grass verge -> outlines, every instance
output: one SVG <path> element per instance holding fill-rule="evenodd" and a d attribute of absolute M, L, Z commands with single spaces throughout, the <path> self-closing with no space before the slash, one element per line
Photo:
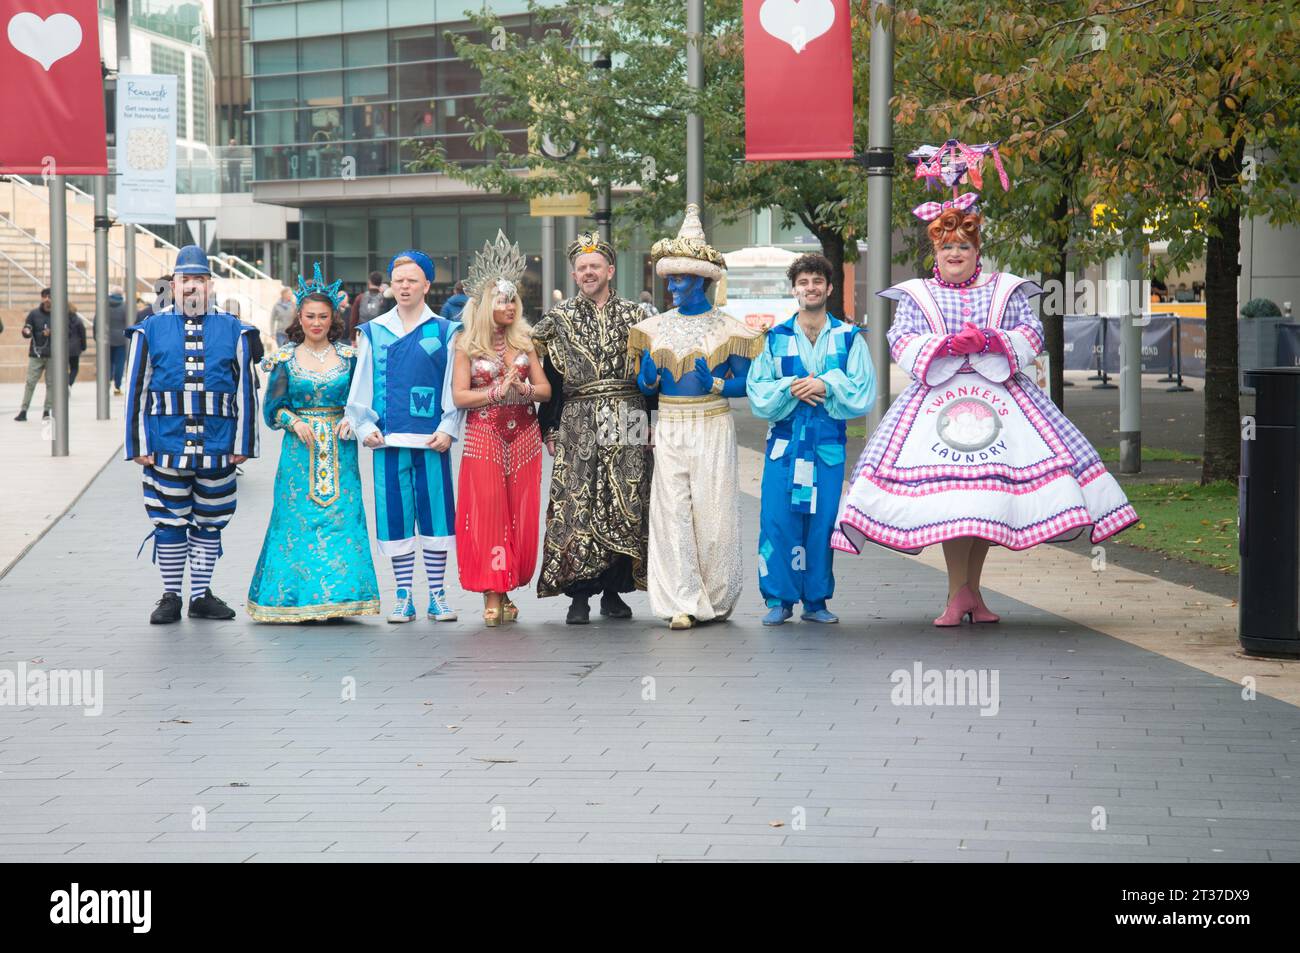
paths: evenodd
<path fill-rule="evenodd" d="M 1209 566 L 1228 574 L 1239 572 L 1237 486 L 1228 480 L 1203 486 L 1195 483 L 1128 484 L 1125 490 L 1139 517 L 1139 522 L 1122 533 L 1117 539 L 1129 545 Z"/>
<path fill-rule="evenodd" d="M 1141 455 L 1143 462 L 1201 462 L 1200 455 L 1164 448 L 1143 446 Z M 1119 451 L 1117 447 L 1108 447 L 1098 448 L 1099 455 L 1103 462 L 1110 464 L 1119 462 Z"/>

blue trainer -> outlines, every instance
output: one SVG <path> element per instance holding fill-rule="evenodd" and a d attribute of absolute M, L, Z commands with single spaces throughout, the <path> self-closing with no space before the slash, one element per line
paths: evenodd
<path fill-rule="evenodd" d="M 398 588 L 396 592 L 396 603 L 393 610 L 388 617 L 388 623 L 404 623 L 414 620 L 416 613 L 413 603 L 411 592 L 408 588 Z"/>
<path fill-rule="evenodd" d="M 431 592 L 428 610 L 428 616 L 436 621 L 455 621 L 458 617 L 456 610 L 449 606 L 446 600 L 445 590 L 441 588 Z"/>
<path fill-rule="evenodd" d="M 775 626 L 782 625 L 793 616 L 793 608 L 785 605 L 777 605 L 771 607 L 761 621 L 764 626 Z"/>
<path fill-rule="evenodd" d="M 821 608 L 813 611 L 806 611 L 802 613 L 801 618 L 803 621 L 826 624 L 834 623 L 838 623 L 839 619 L 836 615 L 825 608 Z"/>

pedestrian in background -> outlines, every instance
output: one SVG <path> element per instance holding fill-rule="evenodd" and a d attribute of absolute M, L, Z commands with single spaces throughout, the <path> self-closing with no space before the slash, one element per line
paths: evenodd
<path fill-rule="evenodd" d="M 645 318 L 649 318 L 654 316 L 660 312 L 654 304 L 652 293 L 648 290 L 643 290 L 640 294 L 640 298 L 638 306 Z"/>
<path fill-rule="evenodd" d="M 260 332 L 250 336 L 249 340 L 252 351 L 254 386 L 260 389 L 260 376 L 257 369 L 264 358 L 265 351 Z M 231 298 L 224 301 L 221 309 L 237 318 L 242 321 L 241 305 L 238 300 Z"/>
<path fill-rule="evenodd" d="M 458 281 L 454 286 L 453 293 L 442 306 L 440 313 L 442 317 L 454 320 L 459 319 L 469 299 L 465 293 L 464 284 Z"/>
<path fill-rule="evenodd" d="M 393 307 L 393 301 L 384 297 L 383 284 L 383 274 L 377 270 L 371 272 L 368 277 L 368 285 L 366 291 L 356 297 L 352 305 L 347 323 L 346 340 L 352 341 L 359 326 L 384 314 Z"/>
<path fill-rule="evenodd" d="M 287 340 L 286 332 L 296 315 L 296 310 L 291 290 L 286 287 L 282 287 L 279 300 L 273 307 L 271 311 L 271 322 L 270 331 L 278 347 L 285 344 Z"/>
<path fill-rule="evenodd" d="M 111 286 L 108 300 L 108 343 L 110 351 L 110 371 L 113 382 L 115 395 L 122 395 L 121 387 L 126 358 L 125 335 L 127 311 L 123 289 L 119 286 Z M 96 315 L 95 336 L 98 342 L 100 317 Z"/>
<path fill-rule="evenodd" d="M 47 372 L 47 365 L 50 352 L 50 327 L 51 289 L 47 288 L 41 290 L 41 304 L 27 315 L 21 332 L 23 337 L 29 340 L 29 352 L 24 394 L 20 410 L 14 419 L 18 421 L 24 421 L 37 383 Z M 42 419 L 50 417 L 51 395 L 48 376 L 46 376 L 43 414 Z"/>
<path fill-rule="evenodd" d="M 68 359 L 69 363 L 68 386 L 70 387 L 74 384 L 78 374 L 80 358 L 87 348 L 87 339 L 85 323 L 73 305 L 69 302 L 68 333 Z"/>
<path fill-rule="evenodd" d="M 134 321 L 131 326 L 140 324 L 153 314 L 158 300 L 157 293 L 155 293 L 154 303 L 146 303 L 142 297 L 137 296 L 136 301 L 136 311 Z M 161 280 L 155 282 L 155 289 L 160 285 L 166 286 L 166 281 Z"/>

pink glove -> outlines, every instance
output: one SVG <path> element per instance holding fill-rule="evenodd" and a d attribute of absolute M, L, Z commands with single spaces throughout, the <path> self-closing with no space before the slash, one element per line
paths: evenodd
<path fill-rule="evenodd" d="M 992 353 L 1007 354 L 1007 349 L 1002 337 L 995 332 L 991 331 L 985 331 L 987 346 L 987 350 Z"/>
<path fill-rule="evenodd" d="M 952 336 L 948 346 L 951 353 L 957 355 L 966 355 L 981 352 L 985 349 L 985 339 L 983 333 L 970 322 L 966 322 L 962 331 Z"/>

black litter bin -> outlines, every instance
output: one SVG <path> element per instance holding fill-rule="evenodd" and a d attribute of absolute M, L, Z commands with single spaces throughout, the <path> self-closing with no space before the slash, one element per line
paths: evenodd
<path fill-rule="evenodd" d="M 1246 386 L 1255 388 L 1256 409 L 1253 439 L 1243 439 L 1239 488 L 1240 538 L 1239 640 L 1244 651 L 1255 655 L 1300 657 L 1300 367 L 1249 369 L 1245 373 Z"/>

